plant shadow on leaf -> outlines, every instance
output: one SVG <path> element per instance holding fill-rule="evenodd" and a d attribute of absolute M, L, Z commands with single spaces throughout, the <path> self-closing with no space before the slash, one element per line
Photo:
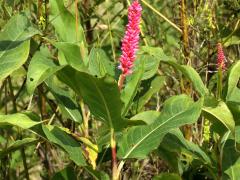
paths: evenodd
<path fill-rule="evenodd" d="M 15 48 L 24 42 L 25 41 L 10 41 L 2 40 L 4 41 L 0 41 L 0 51 L 3 51 L 10 50 Z"/>

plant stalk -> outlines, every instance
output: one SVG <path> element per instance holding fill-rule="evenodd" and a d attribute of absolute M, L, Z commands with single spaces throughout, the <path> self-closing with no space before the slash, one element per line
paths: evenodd
<path fill-rule="evenodd" d="M 26 179 L 29 180 L 30 180 L 29 175 L 27 164 L 25 151 L 24 148 L 21 148 L 21 153 L 23 161 L 24 170 Z"/>
<path fill-rule="evenodd" d="M 218 72 L 218 76 L 217 91 L 217 99 L 220 100 L 222 96 L 222 84 L 223 76 L 222 69 L 223 68 L 219 67 Z"/>
<path fill-rule="evenodd" d="M 167 22 L 174 28 L 178 31 L 178 32 L 183 33 L 181 29 L 174 23 L 161 13 L 158 11 L 152 6 L 144 0 L 141 0 L 141 2 L 142 2 L 149 8 L 159 16 L 162 18 Z"/>
<path fill-rule="evenodd" d="M 80 101 L 80 107 L 82 112 L 83 120 L 83 131 L 84 137 L 88 137 L 89 135 L 89 128 L 88 124 L 89 118 L 87 115 L 87 112 L 86 112 L 83 100 L 82 98 Z"/>
<path fill-rule="evenodd" d="M 182 30 L 183 48 L 184 55 L 187 61 L 187 64 L 191 65 L 191 62 L 189 58 L 189 45 L 188 28 L 187 17 L 186 8 L 186 4 L 185 0 L 181 0 L 181 22 Z"/>
<path fill-rule="evenodd" d="M 17 113 L 17 107 L 15 98 L 13 90 L 12 81 L 11 83 L 11 78 L 9 75 L 7 79 L 8 80 L 10 93 L 9 92 L 13 105 L 13 112 L 16 113 Z M 30 180 L 29 175 L 27 164 L 25 151 L 24 148 L 21 148 L 21 154 L 23 162 L 24 170 L 26 179 L 29 180 Z M 22 135 L 21 135 L 22 133 L 20 129 L 19 128 L 20 139 L 22 139 Z"/>
<path fill-rule="evenodd" d="M 125 78 L 126 77 L 122 74 L 121 74 L 118 81 L 118 85 L 120 92 L 122 90 Z"/>
<path fill-rule="evenodd" d="M 13 112 L 16 113 L 17 111 L 17 107 L 14 94 L 13 90 L 12 81 L 11 83 L 11 78 L 9 75 L 8 80 L 10 92 L 10 97 L 12 101 L 13 107 Z"/>
<path fill-rule="evenodd" d="M 78 25 L 79 21 L 78 16 L 79 16 L 78 11 L 78 0 L 75 0 L 75 23 L 76 37 L 76 41 L 78 41 L 79 37 L 79 32 L 78 34 L 79 30 L 79 23 Z"/>
<path fill-rule="evenodd" d="M 116 143 L 114 130 L 112 127 L 111 132 L 111 140 L 110 140 L 112 155 L 112 179 L 114 180 L 118 180 L 119 178 L 118 179 L 117 164 L 117 158 Z"/>

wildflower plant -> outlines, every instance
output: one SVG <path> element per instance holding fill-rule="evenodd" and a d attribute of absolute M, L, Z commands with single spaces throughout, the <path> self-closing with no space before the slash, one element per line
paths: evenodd
<path fill-rule="evenodd" d="M 107 1 L 76 0 L 72 1 L 55 0 L 39 1 L 28 1 L 1 2 L 0 13 L 0 159 L 0 179 L 48 179 L 57 180 L 63 177 L 67 180 L 88 179 L 108 180 L 133 179 L 209 179 L 217 180 L 234 179 L 239 178 L 240 156 L 239 149 L 240 145 L 239 136 L 240 98 L 239 82 L 240 72 L 238 31 L 239 23 L 237 16 L 237 8 L 230 8 L 221 2 L 211 1 L 197 2 L 169 0 L 161 1 L 153 0 Z M 212 66 L 217 69 L 217 73 L 210 73 L 207 67 Z M 207 18 L 212 23 L 201 23 Z M 226 55 L 231 61 L 226 66 Z M 44 17 L 44 27 L 39 24 Z M 124 17 L 128 22 L 123 23 Z M 191 24 L 187 23 L 191 17 Z"/>

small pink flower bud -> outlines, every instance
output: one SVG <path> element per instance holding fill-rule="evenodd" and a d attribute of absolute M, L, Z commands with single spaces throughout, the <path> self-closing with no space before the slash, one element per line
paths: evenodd
<path fill-rule="evenodd" d="M 128 9 L 128 23 L 126 27 L 126 30 L 125 35 L 122 41 L 122 45 L 121 50 L 122 50 L 122 54 L 120 58 L 120 62 L 119 69 L 123 70 L 122 71 L 122 74 L 125 76 L 132 73 L 133 62 L 135 61 L 136 57 L 136 53 L 139 47 L 140 31 L 140 26 L 139 28 L 141 18 L 141 14 L 142 8 L 138 1 L 139 0 L 134 0 L 134 1 Z"/>

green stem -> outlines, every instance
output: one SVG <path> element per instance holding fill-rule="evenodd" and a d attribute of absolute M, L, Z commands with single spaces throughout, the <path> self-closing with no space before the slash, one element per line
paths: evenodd
<path fill-rule="evenodd" d="M 83 122 L 83 131 L 84 137 L 88 137 L 89 135 L 89 126 L 88 125 L 89 119 L 87 115 L 87 113 L 85 109 L 85 106 L 82 98 L 80 101 L 80 107 L 82 112 Z"/>
<path fill-rule="evenodd" d="M 144 0 L 141 0 L 142 2 L 143 3 L 154 12 L 159 16 L 165 20 L 167 22 L 174 28 L 181 33 L 183 33 L 181 29 L 174 23 L 161 13 L 158 11 L 152 6 Z"/>
<path fill-rule="evenodd" d="M 24 148 L 21 149 L 22 160 L 23 158 L 23 163 L 25 174 L 26 179 L 29 180 L 30 180 L 28 170 L 26 159 L 26 156 Z"/>
<path fill-rule="evenodd" d="M 220 67 L 218 71 L 218 75 L 217 90 L 217 98 L 218 100 L 221 99 L 222 95 L 222 83 L 223 77 L 222 68 Z"/>
<path fill-rule="evenodd" d="M 12 101 L 13 105 L 13 112 L 16 113 L 17 113 L 17 107 L 14 94 L 13 90 L 12 81 L 11 83 L 11 78 L 10 76 L 6 79 L 8 79 L 10 94 L 10 97 Z M 29 180 L 30 180 L 29 175 L 27 164 L 25 151 L 24 148 L 21 148 L 21 153 L 23 161 L 24 170 L 26 179 Z M 22 132 L 19 128 L 20 139 L 22 139 Z"/>

